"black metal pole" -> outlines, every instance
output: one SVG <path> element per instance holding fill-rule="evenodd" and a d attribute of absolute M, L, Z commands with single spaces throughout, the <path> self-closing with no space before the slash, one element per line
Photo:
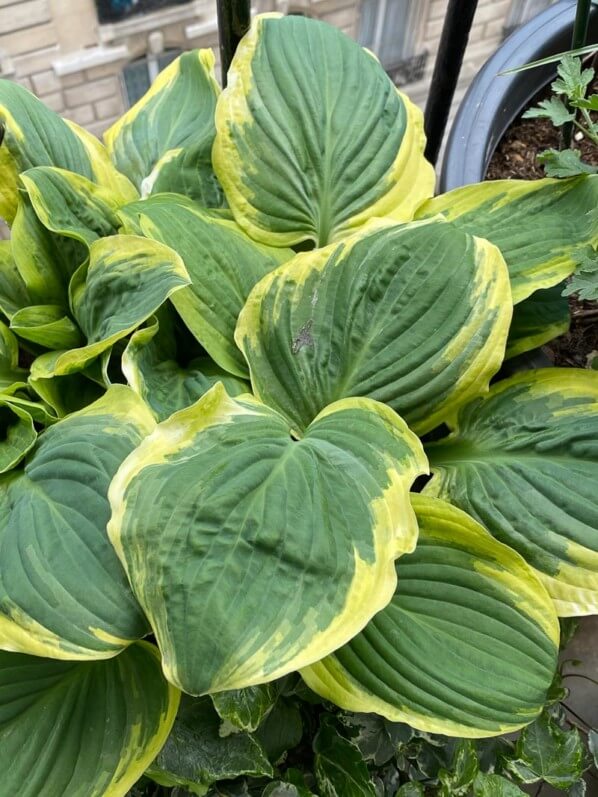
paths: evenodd
<path fill-rule="evenodd" d="M 425 111 L 425 128 L 427 137 L 426 156 L 434 165 L 437 160 L 450 111 L 451 104 L 457 84 L 478 0 L 449 0 Z"/>
<path fill-rule="evenodd" d="M 571 45 L 571 49 L 577 49 L 582 47 L 586 44 L 588 32 L 591 7 L 591 0 L 577 0 L 576 14 L 573 31 Z M 569 147 L 571 144 L 573 125 L 572 123 L 568 123 L 563 126 L 562 133 L 564 147 Z"/>
<path fill-rule="evenodd" d="M 226 87 L 228 70 L 238 44 L 249 28 L 250 24 L 250 0 L 217 0 L 217 13 L 219 34 L 222 77 L 222 85 Z"/>

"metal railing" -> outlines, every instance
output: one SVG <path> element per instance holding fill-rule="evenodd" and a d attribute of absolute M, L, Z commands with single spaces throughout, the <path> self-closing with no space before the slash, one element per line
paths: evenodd
<path fill-rule="evenodd" d="M 449 0 L 425 109 L 425 129 L 427 138 L 426 157 L 435 165 L 440 150 L 471 29 L 479 0 Z M 250 0 L 217 0 L 218 17 L 223 84 L 226 85 L 227 72 L 238 43 L 250 26 Z M 578 13 L 573 40 L 573 46 L 580 46 L 585 41 L 591 0 L 578 0 Z"/>
<path fill-rule="evenodd" d="M 425 156 L 434 163 L 437 159 L 459 75 L 478 0 L 449 0 L 449 4 L 437 56 L 425 113 L 425 125 L 428 142 Z M 217 5 L 223 85 L 226 85 L 227 73 L 238 43 L 250 26 L 250 0 L 217 0 Z"/>

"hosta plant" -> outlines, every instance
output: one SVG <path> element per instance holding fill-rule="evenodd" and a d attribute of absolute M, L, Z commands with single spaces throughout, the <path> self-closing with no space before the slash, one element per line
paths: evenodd
<path fill-rule="evenodd" d="M 393 86 L 374 57 L 333 28 L 302 17 L 258 16 L 235 56 L 226 91 L 219 92 L 210 52 L 187 52 L 165 70 L 144 98 L 107 132 L 104 146 L 15 84 L 0 81 L 0 208 L 12 231 L 0 249 L 0 755 L 6 792 L 28 795 L 124 795 L 144 771 L 157 781 L 205 794 L 213 781 L 244 774 L 274 777 L 281 746 L 262 729 L 281 689 L 303 690 L 348 712 L 370 713 L 421 731 L 465 738 L 499 735 L 526 726 L 540 714 L 555 673 L 560 615 L 592 614 L 598 606 L 598 373 L 573 370 L 526 371 L 500 379 L 503 359 L 534 347 L 562 329 L 562 308 L 551 293 L 597 242 L 598 177 L 477 184 L 432 199 L 434 175 L 425 158 L 421 112 Z M 335 794 L 325 770 L 339 744 L 324 721 L 315 740 L 322 794 Z M 211 729 L 210 753 L 195 767 L 203 729 Z"/>

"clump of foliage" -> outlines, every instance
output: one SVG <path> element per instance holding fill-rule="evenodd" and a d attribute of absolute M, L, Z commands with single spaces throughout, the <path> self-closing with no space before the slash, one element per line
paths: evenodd
<path fill-rule="evenodd" d="M 0 246 L 0 758 L 6 791 L 23 795 L 125 795 L 141 776 L 197 794 L 327 795 L 417 793 L 421 755 L 430 759 L 427 776 L 454 795 L 485 777 L 486 769 L 473 761 L 474 739 L 504 735 L 533 723 L 544 709 L 556 673 L 560 616 L 591 614 L 598 608 L 598 373 L 548 368 L 500 379 L 503 361 L 556 335 L 568 321 L 554 290 L 597 241 L 598 175 L 556 181 L 484 183 L 432 198 L 434 175 L 425 158 L 421 112 L 393 86 L 375 58 L 333 28 L 309 19 L 265 15 L 258 17 L 236 53 L 226 91 L 219 92 L 209 51 L 185 53 L 164 71 L 144 98 L 107 132 L 105 147 L 16 85 L 0 80 L 0 213 L 11 225 L 11 239 Z M 520 779 L 543 777 L 523 741 L 507 771 Z M 281 783 L 280 757 L 303 744 L 314 761 L 307 778 L 289 754 Z"/>
<path fill-rule="evenodd" d="M 558 129 L 568 124 L 573 124 L 582 137 L 598 147 L 598 124 L 591 115 L 591 111 L 598 111 L 598 94 L 586 95 L 595 78 L 595 71 L 593 67 L 584 67 L 582 59 L 568 53 L 563 56 L 557 68 L 558 78 L 550 85 L 554 96 L 540 102 L 536 107 L 528 109 L 523 115 L 524 118 L 546 118 Z M 547 176 L 559 178 L 574 176 L 580 174 L 597 174 L 598 167 L 583 161 L 579 150 L 570 147 L 560 150 L 548 149 L 538 155 L 538 159 L 544 166 Z"/>

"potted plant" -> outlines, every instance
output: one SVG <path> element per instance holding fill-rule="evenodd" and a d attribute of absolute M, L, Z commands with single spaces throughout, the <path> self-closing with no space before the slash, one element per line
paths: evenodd
<path fill-rule="evenodd" d="M 444 192 L 465 185 L 483 180 L 490 160 L 504 133 L 529 103 L 556 75 L 556 64 L 548 64 L 532 70 L 505 75 L 501 73 L 569 49 L 576 12 L 576 0 L 560 0 L 510 35 L 476 75 L 459 107 L 448 138 L 440 178 L 440 190 Z M 598 7 L 593 6 L 590 18 L 589 36 L 592 41 L 598 36 Z"/>

